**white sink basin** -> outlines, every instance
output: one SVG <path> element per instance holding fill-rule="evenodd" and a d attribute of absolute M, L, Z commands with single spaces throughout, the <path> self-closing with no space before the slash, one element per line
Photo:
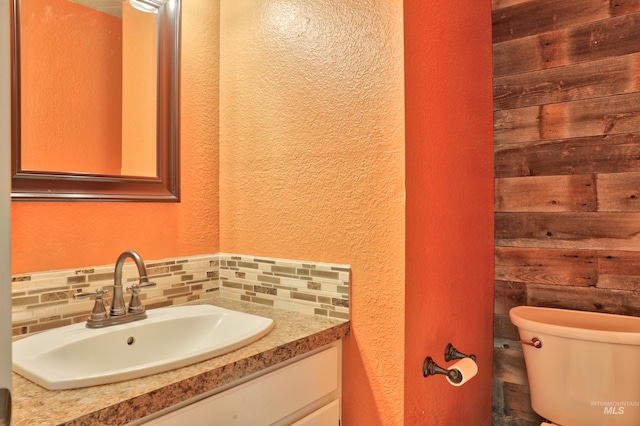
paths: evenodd
<path fill-rule="evenodd" d="M 155 309 L 147 311 L 148 318 L 140 321 L 98 329 L 87 329 L 84 323 L 57 328 L 28 337 L 13 343 L 13 370 L 28 379 L 48 389 L 56 390 L 85 387 L 127 380 L 167 371 L 212 358 L 234 350 L 261 338 L 273 328 L 273 320 L 209 305 L 195 305 Z"/>

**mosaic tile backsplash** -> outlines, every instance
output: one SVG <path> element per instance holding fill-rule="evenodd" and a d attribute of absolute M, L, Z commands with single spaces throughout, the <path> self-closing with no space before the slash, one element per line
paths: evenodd
<path fill-rule="evenodd" d="M 333 264 L 219 253 L 215 254 L 149 261 L 145 261 L 150 280 L 156 283 L 155 287 L 142 290 L 140 294 L 143 303 L 147 309 L 180 304 L 213 297 L 223 297 L 315 315 L 345 319 L 349 318 L 350 265 Z M 75 323 L 86 321 L 94 303 L 93 299 L 74 300 L 73 295 L 79 290 L 89 292 L 101 287 L 109 291 L 104 297 L 106 309 L 110 306 L 114 274 L 114 265 L 12 275 L 12 324 L 14 337 Z M 126 262 L 123 271 L 123 283 L 125 287 L 138 280 L 137 267 L 131 262 Z"/>
<path fill-rule="evenodd" d="M 242 255 L 220 254 L 219 274 L 221 295 L 225 297 L 305 313 L 344 319 L 349 319 L 350 265 L 304 262 L 282 259 L 262 258 Z"/>

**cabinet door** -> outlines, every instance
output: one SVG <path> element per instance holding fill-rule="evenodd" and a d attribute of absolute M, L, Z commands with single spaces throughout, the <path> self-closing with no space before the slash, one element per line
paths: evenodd
<path fill-rule="evenodd" d="M 297 411 L 338 390 L 339 386 L 339 350 L 335 346 L 218 394 L 146 423 L 146 425 L 167 426 L 182 426 L 187 424 L 191 426 L 252 426 L 269 425 Z"/>
<path fill-rule="evenodd" d="M 319 409 L 302 419 L 292 424 L 291 426 L 339 426 L 340 418 L 340 407 L 339 400 L 336 399 L 323 407 Z"/>

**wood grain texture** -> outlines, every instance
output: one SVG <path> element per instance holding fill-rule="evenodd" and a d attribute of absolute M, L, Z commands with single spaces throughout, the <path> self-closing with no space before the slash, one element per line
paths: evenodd
<path fill-rule="evenodd" d="M 597 287 L 604 289 L 616 289 L 621 290 L 634 291 L 640 288 L 640 252 L 631 252 L 619 251 L 613 252 L 601 251 L 598 257 L 598 278 Z"/>
<path fill-rule="evenodd" d="M 496 247 L 495 267 L 496 271 L 496 280 L 559 285 L 582 286 L 594 286 L 597 281 L 597 257 L 592 251 L 584 250 L 569 251 L 565 250 L 549 250 L 532 248 Z"/>
<path fill-rule="evenodd" d="M 532 410 L 530 399 L 530 394 L 528 385 L 514 383 L 506 380 L 504 383 L 505 411 L 505 415 L 513 417 L 517 417 L 534 422 L 535 426 L 543 419 Z"/>
<path fill-rule="evenodd" d="M 548 248 L 572 250 L 624 250 L 637 251 L 640 246 L 640 213 L 598 212 L 568 212 L 549 213 L 529 212 L 525 213 L 497 212 L 495 216 L 495 242 L 498 247 L 519 247 Z"/>
<path fill-rule="evenodd" d="M 640 295 L 638 291 L 631 291 L 612 289 L 604 289 L 593 287 L 560 286 L 537 284 L 532 284 L 528 286 L 528 305 L 580 310 L 607 313 L 637 316 L 640 309 Z"/>
<path fill-rule="evenodd" d="M 597 207 L 595 175 L 563 175 L 559 176 L 535 176 L 524 178 L 499 178 L 495 180 L 495 212 L 560 212 L 583 211 L 596 211 Z"/>
<path fill-rule="evenodd" d="M 527 382 L 523 381 L 524 365 L 514 362 L 517 332 L 508 317 L 508 310 L 517 305 L 542 306 L 640 316 L 640 0 L 493 0 L 495 228 L 495 276 L 493 425 L 539 425 L 540 418 L 530 409 Z"/>
<path fill-rule="evenodd" d="M 600 20 L 569 28 L 541 33 L 527 37 L 519 38 L 499 43 L 493 44 L 494 74 L 497 77 L 564 66 L 610 58 L 636 53 L 640 51 L 640 13 L 631 13 L 610 19 Z"/>
<path fill-rule="evenodd" d="M 517 306 L 526 304 L 527 299 L 526 296 L 526 284 L 521 282 L 513 281 L 507 281 L 495 280 L 495 306 L 494 311 L 495 315 L 507 316 L 510 309 Z"/>
<path fill-rule="evenodd" d="M 564 139 L 613 134 L 636 132 L 640 127 L 640 93 L 634 92 L 625 94 L 560 103 L 552 103 L 536 106 L 496 111 L 494 115 L 494 137 L 497 144 L 524 142 L 541 140 Z"/>
<path fill-rule="evenodd" d="M 610 16 L 608 0 L 565 0 L 561 1 L 551 0 L 534 0 L 503 8 L 495 9 L 492 16 L 493 28 L 493 42 L 496 43 L 568 27 L 587 22 L 605 19 Z"/>
<path fill-rule="evenodd" d="M 635 212 L 640 211 L 640 173 L 635 172 L 632 173 L 599 174 L 597 180 L 597 188 L 599 193 L 598 200 L 598 211 L 620 211 Z"/>
<path fill-rule="evenodd" d="M 636 65 L 640 54 L 621 56 L 601 60 L 507 76 L 494 79 L 494 109 L 501 110 L 594 98 L 637 91 L 636 82 Z"/>
<path fill-rule="evenodd" d="M 496 144 L 494 161 L 496 178 L 527 176 L 550 176 L 599 173 L 603 174 L 633 172 L 640 172 L 640 133 L 625 133 L 627 134 L 603 135 L 591 137 L 509 144 Z"/>
<path fill-rule="evenodd" d="M 496 363 L 494 369 L 494 377 L 513 383 L 520 384 L 527 384 L 526 373 L 524 370 L 524 361 L 521 350 L 504 349 L 494 351 Z"/>

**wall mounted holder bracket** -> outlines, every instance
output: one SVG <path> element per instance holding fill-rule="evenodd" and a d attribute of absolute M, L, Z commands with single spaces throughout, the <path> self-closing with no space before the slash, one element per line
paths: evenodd
<path fill-rule="evenodd" d="M 476 356 L 472 354 L 469 355 L 459 352 L 450 342 L 445 349 L 444 358 L 447 363 L 453 360 L 457 360 L 465 358 L 471 358 L 475 363 L 476 359 Z"/>
<path fill-rule="evenodd" d="M 446 369 L 438 365 L 431 356 L 427 356 L 423 364 L 423 376 L 426 377 L 438 374 L 445 375 L 454 384 L 460 383 L 463 379 L 462 373 L 457 368 Z M 476 356 L 472 354 L 467 355 L 459 351 L 449 342 L 445 349 L 444 354 L 445 362 L 469 358 L 474 362 L 476 362 Z"/>
<path fill-rule="evenodd" d="M 423 376 L 426 377 L 433 375 L 440 374 L 447 376 L 452 383 L 460 383 L 463 377 L 459 370 L 455 369 L 450 369 L 448 370 L 440 367 L 429 355 L 425 360 L 423 364 Z"/>

